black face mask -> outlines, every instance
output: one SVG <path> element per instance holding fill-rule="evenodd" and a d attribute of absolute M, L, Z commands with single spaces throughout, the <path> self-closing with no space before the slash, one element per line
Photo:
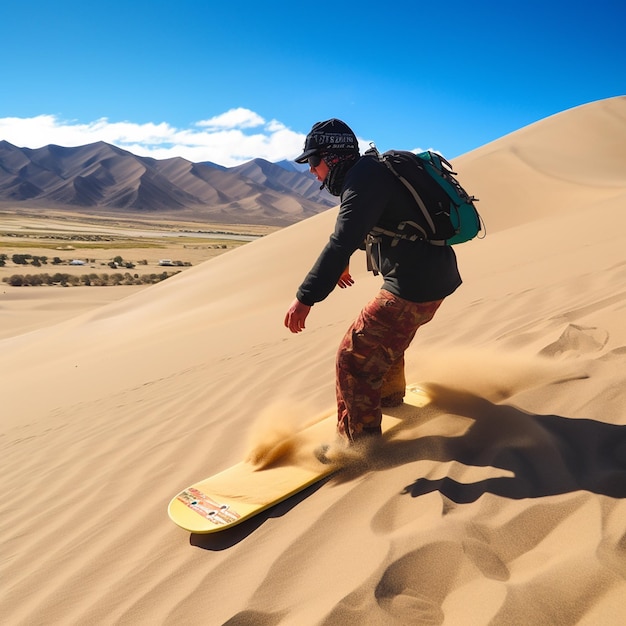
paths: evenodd
<path fill-rule="evenodd" d="M 340 196 L 344 185 L 346 175 L 349 170 L 356 162 L 358 158 L 358 155 L 351 155 L 341 158 L 340 160 L 329 165 L 329 172 L 321 186 L 320 189 L 326 187 L 330 194 L 334 196 Z"/>

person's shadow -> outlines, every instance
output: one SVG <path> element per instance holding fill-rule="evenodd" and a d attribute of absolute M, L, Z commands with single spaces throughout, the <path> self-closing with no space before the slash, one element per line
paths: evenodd
<path fill-rule="evenodd" d="M 449 477 L 434 480 L 418 478 L 403 491 L 415 497 L 437 490 L 456 504 L 474 502 L 486 492 L 513 499 L 534 498 L 583 490 L 616 498 L 626 498 L 626 427 L 583 418 L 571 418 L 555 415 L 535 415 L 506 404 L 495 404 L 474 394 L 437 386 L 430 389 L 433 399 L 431 410 L 469 418 L 474 421 L 461 436 L 427 436 L 409 440 L 397 440 L 393 437 L 379 449 L 379 453 L 371 462 L 369 469 L 384 469 L 424 459 L 444 462 L 455 461 L 468 466 L 491 467 L 507 470 L 510 476 L 490 478 L 471 483 L 461 483 Z M 419 409 L 412 409 L 397 429 L 412 428 L 419 422 Z"/>

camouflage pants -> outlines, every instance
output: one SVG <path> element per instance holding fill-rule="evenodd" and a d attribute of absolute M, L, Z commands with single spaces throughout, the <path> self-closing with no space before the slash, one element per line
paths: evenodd
<path fill-rule="evenodd" d="M 337 354 L 336 367 L 336 388 L 338 411 L 338 433 L 351 442 L 363 436 L 380 434 L 382 417 L 381 398 L 398 392 L 403 397 L 406 384 L 404 373 L 404 354 L 419 327 L 432 319 L 442 300 L 423 303 L 411 302 L 398 297 L 385 290 L 381 290 L 374 299 L 365 306 L 342 340 Z"/>

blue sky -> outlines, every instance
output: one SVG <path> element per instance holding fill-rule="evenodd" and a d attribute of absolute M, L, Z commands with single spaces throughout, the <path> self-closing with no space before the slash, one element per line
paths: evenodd
<path fill-rule="evenodd" d="M 380 149 L 437 149 L 451 159 L 547 116 L 599 99 L 626 94 L 626 4 L 620 0 L 552 2 L 548 0 L 528 0 L 524 3 L 396 0 L 389 3 L 296 1 L 248 2 L 130 0 L 104 3 L 35 0 L 31 2 L 4 2 L 0 8 L 4 54 L 0 70 L 0 138 L 19 146 L 35 148 L 50 143 L 71 146 L 102 140 L 157 159 L 178 156 L 230 166 L 258 157 L 274 161 L 296 156 L 310 127 L 316 121 L 337 116 L 348 123 L 364 143 L 374 140 Z"/>

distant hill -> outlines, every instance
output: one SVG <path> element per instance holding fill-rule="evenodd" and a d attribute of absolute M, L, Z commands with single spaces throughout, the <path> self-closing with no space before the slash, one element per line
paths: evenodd
<path fill-rule="evenodd" d="M 275 163 L 277 165 L 289 171 L 308 172 L 309 168 L 308 164 L 300 164 L 293 161 L 283 160 Z"/>
<path fill-rule="evenodd" d="M 0 202 L 18 207 L 78 209 L 94 212 L 154 213 L 165 216 L 228 223 L 265 224 L 283 226 L 302 220 L 337 204 L 337 200 L 325 191 L 320 191 L 319 184 L 310 174 L 260 159 L 228 169 L 211 163 L 194 163 L 181 158 L 160 160 L 137 156 L 127 151 L 103 142 L 72 148 L 50 145 L 37 149 L 21 148 L 0 140 Z"/>

